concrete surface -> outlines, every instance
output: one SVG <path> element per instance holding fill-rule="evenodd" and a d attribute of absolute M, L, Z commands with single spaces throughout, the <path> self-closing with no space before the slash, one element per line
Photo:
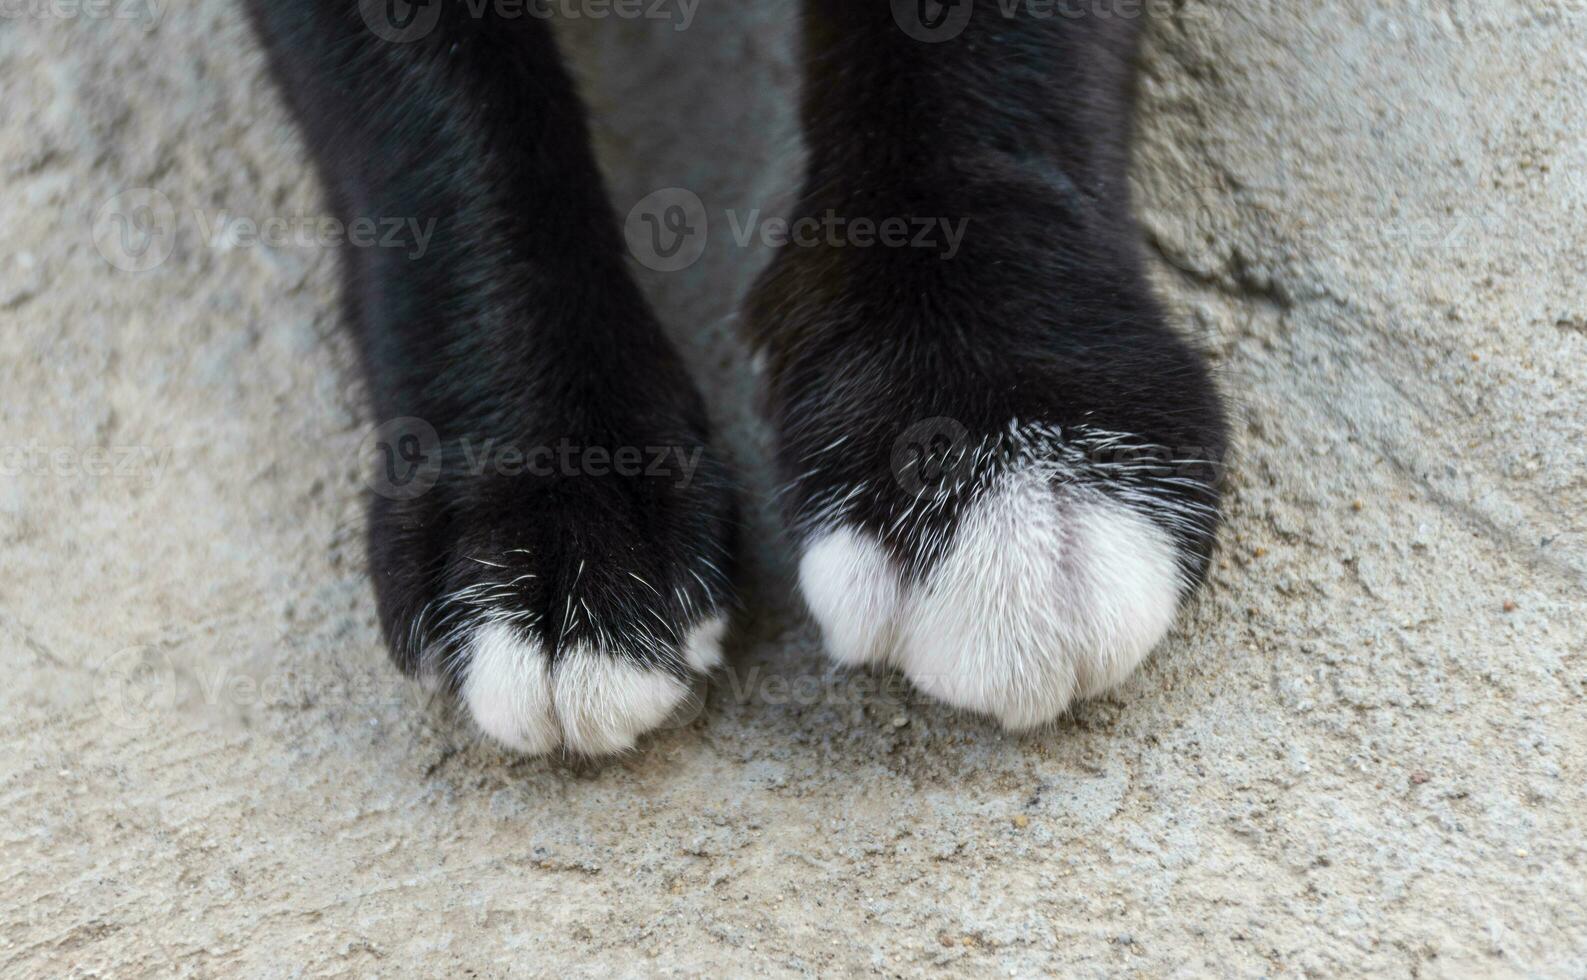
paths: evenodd
<path fill-rule="evenodd" d="M 452 712 L 395 677 L 379 644 L 360 556 L 361 402 L 334 326 L 335 255 L 321 246 L 217 244 L 205 230 L 221 214 L 306 222 L 323 212 L 298 144 L 231 2 L 125 3 L 159 14 L 151 24 L 52 4 L 9 5 L 0 25 L 0 376 L 6 469 L 0 485 L 0 896 L 0 972 L 11 975 L 524 973 L 532 975 L 765 974 L 1270 975 L 1582 976 L 1587 970 L 1584 597 L 1587 568 L 1587 194 L 1585 8 L 1569 0 L 1264 3 L 1188 0 L 1154 28 L 1137 167 L 1144 223 L 1166 296 L 1215 356 L 1242 413 L 1228 528 L 1212 582 L 1172 638 L 1125 689 L 1040 736 L 1013 738 L 884 686 L 831 680 L 789 589 L 789 559 L 768 512 L 764 441 L 730 316 L 764 254 L 715 231 L 703 261 L 682 274 L 639 272 L 710 396 L 753 495 L 746 604 L 729 644 L 738 662 L 696 717 L 604 768 L 512 759 L 480 744 Z M 618 211 L 660 186 L 695 189 L 712 214 L 785 203 L 797 166 L 789 4 L 716 0 L 690 24 L 587 20 L 563 25 L 598 122 Z M 129 188 L 159 189 L 177 218 L 170 257 L 138 274 L 107 263 L 91 229 L 105 202 Z"/>

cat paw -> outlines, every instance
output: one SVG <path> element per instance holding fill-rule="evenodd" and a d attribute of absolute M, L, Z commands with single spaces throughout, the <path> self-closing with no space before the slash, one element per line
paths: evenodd
<path fill-rule="evenodd" d="M 422 494 L 375 496 L 370 510 L 370 558 L 382 620 L 393 658 L 405 671 L 451 690 L 486 737 L 519 753 L 597 756 L 627 751 L 640 736 L 663 725 L 689 702 L 697 683 L 722 662 L 723 613 L 729 601 L 733 503 L 724 471 L 697 437 L 655 434 L 632 441 L 466 437 L 435 449 L 442 463 Z"/>

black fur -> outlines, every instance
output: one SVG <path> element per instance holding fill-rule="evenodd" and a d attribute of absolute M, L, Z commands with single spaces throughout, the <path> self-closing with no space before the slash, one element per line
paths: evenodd
<path fill-rule="evenodd" d="M 357 0 L 252 0 L 252 12 L 341 217 L 435 221 L 428 250 L 358 249 L 347 254 L 345 302 L 377 421 L 398 420 L 383 438 L 388 453 L 434 436 L 428 492 L 376 494 L 369 508 L 369 554 L 383 628 L 399 667 L 461 683 L 470 632 L 483 622 L 506 622 L 556 657 L 576 641 L 681 677 L 683 636 L 728 601 L 734 501 L 723 466 L 712 453 L 701 401 L 626 271 L 621 242 L 591 154 L 582 110 L 543 17 L 497 17 L 495 5 L 436 0 L 421 6 L 436 24 L 403 44 L 372 32 Z M 1203 577 L 1215 532 L 1226 422 L 1203 359 L 1170 329 L 1146 285 L 1125 175 L 1138 19 L 1119 15 L 1033 16 L 1023 7 L 982 1 L 952 40 L 923 44 L 900 24 L 904 0 L 805 0 L 804 119 L 811 155 L 799 217 L 907 221 L 908 241 L 862 247 L 788 245 L 762 278 L 747 304 L 751 338 L 768 363 L 768 402 L 797 536 L 843 521 L 873 531 L 918 576 L 952 540 L 961 511 L 1002 471 L 1034 462 L 1132 505 L 1175 535 L 1187 586 Z M 527 457 L 559 448 L 704 453 L 694 473 L 504 472 L 502 450 Z M 961 227 L 965 238 L 948 249 L 942 230 Z M 939 229 L 922 243 L 920 219 Z M 920 0 L 920 11 L 959 11 Z"/>
<path fill-rule="evenodd" d="M 687 670 L 675 651 L 685 631 L 728 601 L 733 503 L 724 467 L 710 449 L 702 401 L 626 270 L 623 246 L 593 159 L 582 109 L 544 18 L 472 16 L 464 2 L 442 2 L 439 21 L 420 40 L 397 44 L 377 36 L 348 0 L 254 0 L 253 15 L 323 175 L 332 205 L 342 219 L 402 216 L 436 223 L 426 255 L 402 249 L 349 249 L 345 289 L 346 319 L 359 347 L 376 420 L 417 418 L 435 429 L 440 470 L 433 488 L 416 496 L 375 494 L 369 508 L 369 557 L 383 627 L 395 662 L 407 673 L 434 672 L 455 683 L 463 670 L 461 642 L 482 617 L 506 619 L 556 653 L 575 641 L 598 641 L 606 650 L 681 674 Z M 655 472 L 650 457 L 663 448 L 700 461 L 693 472 Z M 593 447 L 608 455 L 637 450 L 640 467 L 585 466 L 584 451 Z M 554 456 L 566 445 L 579 453 L 572 473 Z"/>
<path fill-rule="evenodd" d="M 1005 16 L 1000 4 L 979 3 L 959 35 L 939 43 L 925 44 L 903 32 L 887 2 L 806 0 L 803 114 L 811 161 L 797 216 L 929 217 L 967 225 L 961 248 L 949 259 L 937 248 L 786 247 L 765 273 L 748 303 L 751 340 L 766 354 L 770 404 L 791 523 L 804 535 L 841 521 L 876 532 L 919 573 L 939 555 L 961 511 L 1000 470 L 1033 458 L 1072 460 L 1064 478 L 1088 481 L 1138 503 L 1177 536 L 1187 584 L 1203 576 L 1217 524 L 1218 476 L 1227 443 L 1223 409 L 1202 358 L 1166 325 L 1146 283 L 1126 177 L 1138 19 L 1118 16 Z"/>

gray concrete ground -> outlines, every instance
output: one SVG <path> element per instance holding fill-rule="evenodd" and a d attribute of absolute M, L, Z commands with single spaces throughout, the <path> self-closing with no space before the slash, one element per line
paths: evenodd
<path fill-rule="evenodd" d="M 533 975 L 921 974 L 939 967 L 974 975 L 1583 975 L 1587 970 L 1587 854 L 1584 843 L 1587 334 L 1587 9 L 1569 0 L 1176 1 L 1153 28 L 1136 169 L 1144 226 L 1165 296 L 1215 359 L 1241 410 L 1228 525 L 1211 584 L 1138 678 L 1044 734 L 1015 738 L 892 689 L 833 681 L 789 587 L 790 559 L 769 511 L 766 445 L 731 316 L 766 251 L 734 242 L 728 216 L 784 207 L 798 168 L 790 4 L 707 2 L 689 23 L 586 19 L 561 26 L 592 106 L 619 213 L 657 187 L 687 186 L 704 199 L 714 228 L 704 260 L 681 274 L 637 270 L 708 394 L 752 493 L 746 604 L 728 643 L 737 665 L 711 689 L 702 713 L 600 768 L 516 760 L 479 743 L 462 720 L 395 676 L 381 650 L 360 557 L 361 401 L 334 325 L 335 255 L 321 246 L 216 241 L 221 216 L 308 221 L 324 213 L 318 190 L 233 2 L 117 2 L 157 13 L 152 24 L 60 3 L 9 4 L 0 23 L 0 418 L 0 665 L 0 971 L 10 975 L 527 973 Z M 159 190 L 175 216 L 171 255 L 143 273 L 109 264 L 90 229 L 107 201 L 137 187 Z"/>

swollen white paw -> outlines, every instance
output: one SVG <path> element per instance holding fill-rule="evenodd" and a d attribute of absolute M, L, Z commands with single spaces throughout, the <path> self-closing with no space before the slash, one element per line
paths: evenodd
<path fill-rule="evenodd" d="M 1183 584 L 1172 538 L 1146 516 L 1096 490 L 1055 484 L 1046 473 L 1012 473 L 965 511 L 949 547 L 918 583 L 907 583 L 879 540 L 866 532 L 841 526 L 813 539 L 799 564 L 801 589 L 822 630 L 831 656 L 845 665 L 876 661 L 896 665 L 923 691 L 951 705 L 991 715 L 1009 729 L 1027 729 L 1057 718 L 1075 699 L 1096 695 L 1123 681 L 1166 634 L 1175 616 Z"/>
<path fill-rule="evenodd" d="M 594 756 L 631 750 L 639 736 L 665 722 L 690 694 L 690 685 L 672 673 L 583 646 L 575 646 L 551 663 L 541 646 L 501 623 L 487 623 L 477 629 L 467 646 L 468 659 L 460 697 L 484 734 L 505 746 L 527 754 L 545 754 L 562 746 L 572 753 Z M 684 644 L 685 663 L 702 673 L 720 664 L 721 620 L 712 618 L 694 629 Z"/>

